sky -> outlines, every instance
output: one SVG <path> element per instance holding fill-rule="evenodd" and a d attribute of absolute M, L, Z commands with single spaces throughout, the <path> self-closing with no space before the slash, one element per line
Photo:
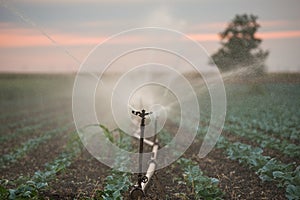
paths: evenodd
<path fill-rule="evenodd" d="M 234 0 L 179 0 L 165 1 L 153 0 L 149 1 L 129 0 L 0 0 L 0 72 L 20 72 L 24 73 L 39 72 L 75 72 L 79 69 L 80 65 L 94 47 L 112 35 L 128 29 L 153 26 L 178 30 L 195 40 L 205 48 L 210 56 L 221 47 L 219 33 L 223 31 L 236 14 L 253 14 L 258 16 L 258 22 L 261 26 L 256 36 L 263 40 L 261 48 L 270 52 L 266 63 L 268 72 L 300 72 L 300 61 L 299 57 L 300 43 L 300 0 L 254 0 L 250 1 Z M 135 42 L 135 38 L 129 38 L 125 41 L 118 41 L 123 45 L 128 45 Z"/>

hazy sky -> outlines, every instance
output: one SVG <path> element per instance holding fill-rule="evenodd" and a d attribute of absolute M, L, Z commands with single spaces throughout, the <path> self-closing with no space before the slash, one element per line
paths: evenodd
<path fill-rule="evenodd" d="M 262 48 L 270 51 L 270 55 L 267 61 L 268 71 L 300 71 L 300 0 L 254 0 L 250 1 L 234 0 L 181 0 L 163 1 L 153 0 L 149 1 L 125 0 L 0 0 L 0 71 L 30 72 L 35 71 L 41 72 L 48 71 L 54 72 L 65 71 L 75 71 L 79 68 L 80 64 L 94 46 L 101 42 L 111 35 L 128 29 L 147 26 L 156 26 L 169 28 L 181 31 L 197 41 L 206 48 L 209 54 L 214 53 L 220 47 L 218 33 L 222 31 L 230 20 L 237 14 L 253 14 L 259 17 L 258 21 L 261 25 L 258 36 L 263 39 Z"/>

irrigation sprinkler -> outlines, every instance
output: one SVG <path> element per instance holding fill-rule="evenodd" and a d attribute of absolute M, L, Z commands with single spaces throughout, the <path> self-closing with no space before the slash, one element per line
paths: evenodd
<path fill-rule="evenodd" d="M 155 119 L 155 127 L 154 129 L 155 133 L 153 142 L 144 138 L 145 121 L 145 117 L 148 115 L 152 114 L 152 112 L 148 112 L 147 114 L 144 108 L 141 112 L 139 111 L 132 111 L 132 114 L 136 115 L 140 117 L 141 117 L 140 130 L 140 134 L 139 136 L 138 133 L 133 134 L 135 138 L 139 139 L 140 143 L 139 150 L 139 169 L 137 185 L 134 186 L 130 193 L 131 200 L 132 199 L 142 199 L 145 195 L 145 190 L 147 189 L 149 181 L 153 175 L 156 167 L 156 161 L 157 153 L 159 145 L 158 144 L 158 140 L 156 136 L 157 128 L 157 116 Z M 146 145 L 152 146 L 152 154 L 146 174 L 147 175 L 143 175 L 142 170 L 143 150 L 144 141 Z"/>

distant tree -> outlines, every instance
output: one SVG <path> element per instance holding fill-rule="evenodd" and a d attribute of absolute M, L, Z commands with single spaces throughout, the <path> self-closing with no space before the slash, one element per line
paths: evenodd
<path fill-rule="evenodd" d="M 257 22 L 257 16 L 244 14 L 242 15 L 236 15 L 234 19 L 232 20 L 224 31 L 225 32 L 220 33 L 222 47 L 214 54 L 212 55 L 212 59 L 222 72 L 228 71 L 240 68 L 251 67 L 248 69 L 253 69 L 253 72 L 263 74 L 265 66 L 264 63 L 268 55 L 268 51 L 264 51 L 258 46 L 261 44 L 262 40 L 256 37 L 255 34 L 260 26 Z"/>

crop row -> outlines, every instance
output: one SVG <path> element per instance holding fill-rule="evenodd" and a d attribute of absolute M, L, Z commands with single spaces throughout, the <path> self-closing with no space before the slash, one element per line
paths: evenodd
<path fill-rule="evenodd" d="M 55 103 L 48 106 L 29 108 L 27 107 L 22 110 L 14 110 L 10 109 L 10 111 L 2 111 L 1 115 L 0 116 L 0 120 L 6 120 L 1 125 L 1 129 L 6 128 L 13 128 L 19 126 L 24 125 L 33 121 L 37 120 L 43 116 L 45 116 L 49 113 L 53 113 L 59 110 L 65 109 L 66 106 L 64 102 L 59 104 Z"/>
<path fill-rule="evenodd" d="M 285 155 L 289 157 L 293 157 L 296 158 L 300 156 L 300 146 L 289 140 L 299 141 L 300 133 L 300 129 L 290 128 L 286 128 L 285 132 L 281 132 L 283 133 L 278 138 L 276 134 L 273 135 L 277 137 L 270 136 L 270 134 L 266 134 L 266 131 L 256 127 L 255 123 L 259 121 L 256 119 L 252 119 L 252 115 L 248 118 L 240 114 L 233 117 L 232 115 L 227 116 L 226 121 L 224 125 L 223 131 L 240 136 L 256 143 L 262 148 L 268 148 L 280 151 Z M 207 131 L 205 127 L 210 121 L 209 117 L 203 114 L 201 120 L 203 126 L 199 130 L 201 129 Z M 266 120 L 258 122 L 261 124 L 267 124 L 271 119 Z M 283 127 L 289 127 L 283 124 L 282 124 Z M 286 139 L 283 138 L 279 139 L 283 135 Z M 242 107 L 248 107 L 246 105 Z"/>
<path fill-rule="evenodd" d="M 240 116 L 230 116 L 230 114 L 227 118 L 227 122 L 229 122 L 225 125 L 232 125 L 238 126 L 242 128 L 248 129 L 262 133 L 270 136 L 271 135 L 282 139 L 286 139 L 294 141 L 299 141 L 300 137 L 300 133 L 299 118 L 292 115 L 294 114 L 290 113 L 288 114 L 291 116 L 286 116 L 284 121 L 282 120 L 278 120 L 278 122 L 274 122 L 274 113 L 270 113 L 270 111 L 268 111 L 269 118 L 265 118 L 261 116 L 254 119 L 252 119 L 248 117 L 247 118 Z M 261 115 L 267 115 L 265 114 L 267 113 L 263 114 Z M 287 111 L 282 111 L 285 112 Z"/>
<path fill-rule="evenodd" d="M 71 97 L 70 93 L 72 85 L 73 80 L 65 77 L 63 78 L 53 78 L 49 79 L 47 76 L 39 77 L 34 75 L 29 77 L 21 76 L 11 77 L 9 78 L 1 76 L 0 83 L 0 107 L 3 112 L 1 114 L 11 113 L 11 111 L 18 112 L 24 114 L 28 113 L 32 109 L 40 108 L 58 103 L 65 102 L 66 98 L 70 99 Z"/>
<path fill-rule="evenodd" d="M 5 123 L 1 125 L 0 130 L 2 132 L 8 129 L 14 129 L 18 127 L 23 127 L 29 124 L 33 124 L 41 121 L 44 119 L 46 119 L 52 117 L 56 114 L 57 114 L 57 111 L 62 109 L 63 107 L 61 104 L 60 106 L 56 106 L 49 109 L 42 110 L 36 113 L 37 114 L 33 114 L 29 113 L 30 117 L 24 117 L 20 119 L 14 119 L 13 121 L 9 122 L 8 121 Z M 61 112 L 60 114 L 62 114 Z M 20 116 L 19 114 L 18 116 Z"/>
<path fill-rule="evenodd" d="M 223 193 L 218 186 L 219 181 L 218 179 L 209 177 L 205 175 L 200 168 L 198 163 L 186 158 L 182 157 L 173 164 L 179 164 L 180 168 L 182 171 L 182 176 L 177 178 L 177 183 L 184 185 L 188 188 L 187 189 L 191 194 L 192 199 L 222 199 Z M 158 135 L 162 145 L 166 145 L 172 148 L 173 145 L 176 145 L 173 143 L 171 143 L 172 139 L 172 135 L 166 130 L 162 130 Z M 184 199 L 188 199 L 188 195 L 183 193 L 177 193 L 176 196 Z"/>
<path fill-rule="evenodd" d="M 265 134 L 263 132 L 256 129 L 252 129 L 248 127 L 242 127 L 238 125 L 234 124 L 227 124 L 224 128 L 223 130 L 228 132 L 251 140 L 260 145 L 261 148 L 269 148 L 277 150 L 281 152 L 285 155 L 291 157 L 295 157 L 295 158 L 300 156 L 300 146 L 295 144 L 291 143 L 287 140 L 275 138 Z"/>
<path fill-rule="evenodd" d="M 230 159 L 239 161 L 239 163 L 243 164 L 250 167 L 251 169 L 255 171 L 262 181 L 271 181 L 276 183 L 278 187 L 284 187 L 286 190 L 286 197 L 289 199 L 297 199 L 300 195 L 300 166 L 295 168 L 294 163 L 286 164 L 282 163 L 274 158 L 267 156 L 262 155 L 263 151 L 260 147 L 253 147 L 249 145 L 238 142 L 232 143 L 227 140 L 221 136 L 219 141 L 217 147 L 225 150 L 225 152 Z"/>
<path fill-rule="evenodd" d="M 176 178 L 177 184 L 181 184 L 185 185 L 188 191 L 190 191 L 192 198 L 199 199 L 199 198 L 210 199 L 221 199 L 223 195 L 222 191 L 218 187 L 218 179 L 205 176 L 199 167 L 197 163 L 185 158 L 181 158 L 175 163 L 173 165 L 178 164 L 182 170 L 182 176 L 179 176 Z M 105 185 L 103 191 L 97 191 L 97 196 L 105 200 L 123 199 L 122 194 L 128 190 L 133 184 L 130 178 L 130 174 L 125 172 L 120 172 L 114 169 L 113 168 L 110 175 L 106 177 L 105 181 Z M 121 142 L 115 143 L 122 148 L 126 149 L 128 151 L 132 151 L 131 146 L 132 146 L 128 137 L 121 136 L 120 138 L 123 138 Z M 168 143 L 172 136 L 168 132 L 164 131 L 158 135 L 162 139 L 162 143 Z M 120 169 L 122 166 L 118 166 L 126 163 L 126 158 L 122 157 L 122 155 L 118 155 L 116 159 L 115 163 Z M 187 194 L 182 193 L 178 193 L 175 195 L 184 198 L 188 198 Z M 112 141 L 112 137 L 107 137 L 108 140 Z M 123 135 L 121 130 L 119 134 Z M 106 133 L 108 129 L 104 129 Z"/>
<path fill-rule="evenodd" d="M 13 131 L 12 133 L 8 133 L 4 135 L 0 136 L 0 143 L 9 141 L 10 140 L 16 138 L 20 136 L 23 136 L 28 134 L 32 134 L 32 133 L 37 131 L 46 126 L 50 126 L 55 123 L 58 122 L 63 121 L 69 118 L 69 116 L 63 115 L 60 114 L 58 117 L 56 113 L 51 113 L 51 114 L 44 116 L 46 117 L 40 118 L 38 121 L 37 119 L 35 124 L 34 124 L 23 127 L 18 128 Z"/>
<path fill-rule="evenodd" d="M 22 97 L 18 100 L 14 99 L 13 101 L 10 99 L 6 102 L 1 99 L 0 106 L 1 110 L 3 111 L 0 116 L 0 119 L 3 119 L 11 117 L 17 117 L 18 115 L 18 114 L 23 116 L 28 114 L 28 111 L 31 111 L 36 112 L 42 108 L 43 107 L 44 107 L 43 103 L 38 99 L 33 99 L 25 101 Z"/>
<path fill-rule="evenodd" d="M 182 176 L 182 180 L 178 179 L 178 184 L 182 184 L 186 186 L 191 193 L 192 198 L 195 199 L 213 199 L 217 200 L 222 198 L 224 194 L 223 193 L 218 186 L 219 180 L 216 178 L 206 177 L 200 168 L 198 163 L 186 158 L 180 158 L 177 162 L 180 166 L 183 171 Z M 182 193 L 176 195 L 186 199 L 189 197 L 186 194 Z"/>
<path fill-rule="evenodd" d="M 8 154 L 6 154 L 0 157 L 0 164 L 1 168 L 5 168 L 9 163 L 17 162 L 16 161 L 24 156 L 29 151 L 36 148 L 37 147 L 42 143 L 45 142 L 53 137 L 58 134 L 67 131 L 73 124 L 73 122 L 71 122 L 63 127 L 59 127 L 52 130 L 46 132 L 41 136 L 34 138 L 30 139 L 21 145 L 22 146 L 18 148 L 12 152 Z"/>
<path fill-rule="evenodd" d="M 298 100 L 299 98 L 299 85 L 272 84 L 268 84 L 264 86 L 264 92 L 261 94 L 246 92 L 245 88 L 241 87 L 228 87 L 227 93 L 228 97 L 227 121 L 226 124 L 238 124 L 243 128 L 247 128 L 265 133 L 281 138 L 285 138 L 291 140 L 300 140 L 300 125 L 299 121 L 300 117 L 300 113 L 298 112 L 300 104 Z M 290 96 L 287 98 L 287 94 Z"/>
<path fill-rule="evenodd" d="M 1 180 L 0 191 L 0 197 L 5 197 L 11 200 L 20 199 L 41 199 L 40 193 L 48 187 L 48 182 L 52 179 L 59 173 L 67 168 L 71 164 L 74 159 L 82 150 L 82 145 L 76 131 L 73 131 L 69 136 L 68 142 L 63 152 L 50 163 L 45 164 L 45 169 L 42 171 L 36 171 L 32 177 L 21 177 L 17 180 L 11 181 L 5 180 Z M 13 184 L 14 188 L 6 189 Z"/>
<path fill-rule="evenodd" d="M 224 137 L 220 136 L 219 142 L 217 144 L 217 148 L 223 148 L 229 159 L 240 161 L 238 162 L 247 166 L 248 166 L 256 172 L 259 176 L 262 181 L 272 181 L 276 183 L 278 187 L 284 187 L 286 190 L 286 197 L 289 199 L 297 199 L 300 194 L 300 166 L 295 166 L 295 163 L 284 164 L 274 158 L 269 157 L 263 155 L 263 149 L 258 147 L 253 147 L 249 145 L 238 142 L 233 143 L 228 140 Z M 207 131 L 208 126 L 204 126 L 199 130 L 198 137 L 203 138 Z M 245 133 L 248 138 L 255 137 L 251 131 L 249 134 Z"/>
<path fill-rule="evenodd" d="M 104 200 L 119 200 L 123 199 L 123 193 L 128 191 L 133 184 L 131 180 L 131 174 L 127 172 L 123 172 L 119 171 L 116 169 L 112 169 L 110 173 L 110 175 L 105 178 L 105 185 L 103 190 L 101 191 L 97 191 L 96 195 L 97 194 L 96 198 L 97 200 L 97 196 Z M 118 133 L 118 140 L 116 140 L 113 136 L 112 132 L 108 130 L 105 126 L 101 125 L 99 125 L 103 130 L 107 140 L 114 143 L 121 148 L 127 151 L 132 151 L 131 138 L 127 136 L 124 132 L 119 129 L 117 129 Z M 124 157 L 121 153 L 116 156 L 116 157 L 114 165 L 119 169 L 122 169 L 122 165 L 124 165 L 127 161 L 128 163 L 128 158 Z"/>

